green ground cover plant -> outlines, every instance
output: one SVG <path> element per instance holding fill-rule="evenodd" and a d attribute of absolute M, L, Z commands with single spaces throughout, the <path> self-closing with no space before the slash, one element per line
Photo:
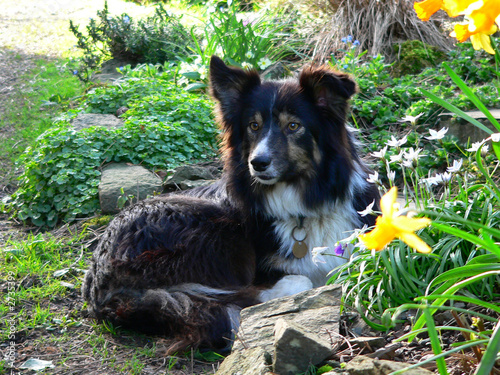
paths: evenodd
<path fill-rule="evenodd" d="M 359 51 L 359 44 L 351 38 L 344 38 L 344 48 L 331 57 L 330 64 L 340 70 L 347 71 L 355 77 L 360 91 L 351 102 L 352 122 L 371 142 L 364 142 L 363 155 L 377 152 L 387 144 L 395 134 L 407 135 L 407 142 L 403 145 L 385 150 L 387 159 L 397 158 L 400 153 L 412 149 L 423 148 L 423 152 L 434 156 L 420 159 L 419 164 L 422 175 L 427 175 L 431 169 L 446 169 L 448 159 L 461 156 L 463 152 L 457 144 L 457 140 L 449 136 L 442 138 L 438 144 L 418 135 L 427 134 L 429 128 L 437 127 L 440 120 L 439 115 L 447 110 L 438 103 L 431 101 L 421 90 L 427 91 L 466 111 L 476 109 L 474 102 L 466 95 L 460 92 L 453 83 L 444 65 L 440 64 L 432 68 L 426 68 L 418 74 L 408 74 L 395 77 L 393 69 L 394 63 L 388 64 L 383 56 L 366 56 L 366 52 Z M 500 86 L 497 79 L 499 75 L 495 69 L 494 58 L 481 51 L 475 51 L 470 43 L 464 43 L 447 53 L 445 63 L 461 78 L 470 83 L 472 91 L 485 106 L 493 108 L 500 106 Z M 378 158 L 376 168 L 382 175 L 387 176 L 387 163 Z M 400 173 L 401 167 L 396 163 L 392 166 Z M 406 56 L 402 55 L 400 59 L 404 60 Z"/>
<path fill-rule="evenodd" d="M 133 77 L 126 77 L 117 85 L 96 88 L 86 96 L 84 106 L 78 110 L 72 111 L 39 137 L 32 147 L 27 148 L 17 163 L 22 170 L 19 188 L 14 194 L 10 207 L 15 217 L 24 222 L 28 221 L 38 226 L 53 227 L 60 221 L 70 221 L 80 217 L 90 216 L 99 211 L 98 190 L 101 166 L 111 162 L 126 162 L 143 165 L 153 170 L 167 170 L 184 163 L 212 159 L 217 153 L 217 130 L 214 123 L 211 102 L 203 96 L 187 92 L 173 83 L 173 75 L 162 68 L 158 70 L 146 65 L 136 70 Z M 73 129 L 68 122 L 69 118 L 74 117 L 80 112 L 113 113 L 123 105 L 130 109 L 123 114 L 124 127 L 111 129 L 95 127 L 79 130 Z M 151 78 L 151 68 L 157 73 Z M 139 79 L 142 70 L 146 73 Z"/>

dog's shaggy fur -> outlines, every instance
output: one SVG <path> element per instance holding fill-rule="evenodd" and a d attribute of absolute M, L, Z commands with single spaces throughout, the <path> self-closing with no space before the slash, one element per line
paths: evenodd
<path fill-rule="evenodd" d="M 218 103 L 217 113 L 223 136 L 222 153 L 225 164 L 223 178 L 212 185 L 183 193 L 158 197 L 140 202 L 122 211 L 110 224 L 94 253 L 93 263 L 85 278 L 82 292 L 91 312 L 96 318 L 110 320 L 115 324 L 157 334 L 168 335 L 177 339 L 175 350 L 191 345 L 217 347 L 226 346 L 238 324 L 240 310 L 250 305 L 324 284 L 331 269 L 345 262 L 344 258 L 328 255 L 326 263 L 314 263 L 312 255 L 313 247 L 329 247 L 332 252 L 338 241 L 363 224 L 374 224 L 373 216 L 362 218 L 357 213 L 379 197 L 376 188 L 366 182 L 367 170 L 357 154 L 353 138 L 344 124 L 348 100 L 355 91 L 355 84 L 348 76 L 323 67 L 305 67 L 297 79 L 262 82 L 257 72 L 227 67 L 220 59 L 213 56 L 210 67 L 211 93 Z M 297 240 L 305 243 L 308 250 L 304 257 L 294 256 L 292 249 Z"/>

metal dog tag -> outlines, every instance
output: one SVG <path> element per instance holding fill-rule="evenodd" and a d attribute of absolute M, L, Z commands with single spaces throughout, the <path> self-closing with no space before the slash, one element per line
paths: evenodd
<path fill-rule="evenodd" d="M 293 246 L 292 251 L 294 256 L 299 259 L 303 258 L 308 252 L 308 248 L 306 244 L 304 242 L 300 241 L 296 241 Z"/>

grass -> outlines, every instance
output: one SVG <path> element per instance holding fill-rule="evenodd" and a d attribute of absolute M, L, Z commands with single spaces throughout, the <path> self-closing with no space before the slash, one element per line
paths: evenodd
<path fill-rule="evenodd" d="M 142 335 L 108 324 L 102 324 L 86 319 L 85 305 L 80 296 L 80 291 L 84 269 L 88 268 L 92 251 L 81 248 L 93 243 L 102 229 L 91 224 L 101 225 L 101 220 L 94 218 L 85 223 L 61 229 L 56 233 L 30 234 L 23 239 L 9 239 L 0 253 L 0 289 L 9 291 L 0 300 L 0 342 L 7 343 L 14 339 L 16 346 L 15 366 L 18 367 L 31 357 L 51 361 L 56 367 L 46 371 L 73 371 L 83 373 L 91 370 L 97 373 L 122 374 L 161 373 L 165 374 L 212 373 L 212 367 L 205 357 L 195 360 L 191 360 L 191 353 L 179 356 L 165 356 L 164 354 L 170 343 L 162 338 Z M 4 360 L 0 360 L 0 374 L 7 374 L 11 365 Z M 12 326 L 16 336 L 8 337 Z M 19 373 L 30 373 L 26 370 Z"/>
<path fill-rule="evenodd" d="M 13 167 L 15 161 L 27 146 L 31 145 L 38 136 L 51 127 L 54 117 L 72 105 L 73 100 L 83 93 L 85 87 L 71 72 L 69 59 L 48 60 L 44 58 L 37 58 L 34 62 L 34 68 L 21 77 L 22 89 L 14 94 L 11 100 L 12 105 L 6 106 L 0 114 L 2 122 L 2 131 L 8 134 L 0 143 L 0 175 L 7 176 L 8 182 L 13 185 L 14 175 Z"/>

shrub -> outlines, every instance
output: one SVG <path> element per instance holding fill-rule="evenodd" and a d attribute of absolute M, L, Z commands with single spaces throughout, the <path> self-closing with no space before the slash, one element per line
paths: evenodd
<path fill-rule="evenodd" d="M 99 67 L 105 59 L 113 58 L 127 61 L 132 64 L 143 63 L 162 63 L 173 60 L 188 53 L 188 48 L 191 44 L 191 39 L 188 32 L 184 28 L 161 4 L 157 7 L 153 16 L 136 22 L 127 14 L 111 17 L 108 11 L 107 2 L 105 2 L 103 10 L 97 12 L 98 20 L 92 18 L 87 28 L 88 35 L 84 35 L 70 20 L 70 29 L 78 40 L 77 45 L 84 53 L 82 60 L 83 64 L 77 74 L 82 80 L 88 80 L 91 71 Z"/>
<path fill-rule="evenodd" d="M 192 54 L 181 65 L 180 72 L 188 79 L 195 82 L 190 88 L 196 89 L 206 87 L 207 79 L 207 68 L 212 55 L 218 55 L 227 63 L 245 68 L 254 68 L 260 71 L 265 71 L 273 64 L 287 57 L 296 56 L 295 51 L 300 38 L 295 36 L 294 29 L 296 14 L 285 9 L 270 10 L 265 9 L 255 13 L 247 13 L 241 12 L 241 4 L 229 0 L 226 7 L 210 5 L 207 10 L 207 21 L 199 36 L 194 28 L 190 31 L 195 47 Z"/>
<path fill-rule="evenodd" d="M 86 110 L 103 113 L 113 113 L 119 105 L 126 105 L 129 109 L 123 116 L 125 122 L 122 128 L 111 129 L 96 127 L 76 131 L 68 126 L 67 120 L 60 120 L 53 129 L 46 132 L 39 137 L 33 147 L 28 148 L 18 161 L 18 166 L 23 168 L 18 191 L 13 195 L 10 209 L 16 218 L 41 226 L 53 227 L 60 221 L 70 221 L 77 217 L 92 215 L 99 210 L 98 189 L 101 165 L 111 162 L 126 162 L 143 165 L 152 169 L 167 169 L 192 160 L 203 160 L 216 156 L 217 132 L 211 112 L 211 102 L 204 97 L 188 93 L 172 83 L 172 76 L 163 71 L 158 73 L 157 77 L 127 78 L 117 86 L 99 88 L 88 95 Z"/>

